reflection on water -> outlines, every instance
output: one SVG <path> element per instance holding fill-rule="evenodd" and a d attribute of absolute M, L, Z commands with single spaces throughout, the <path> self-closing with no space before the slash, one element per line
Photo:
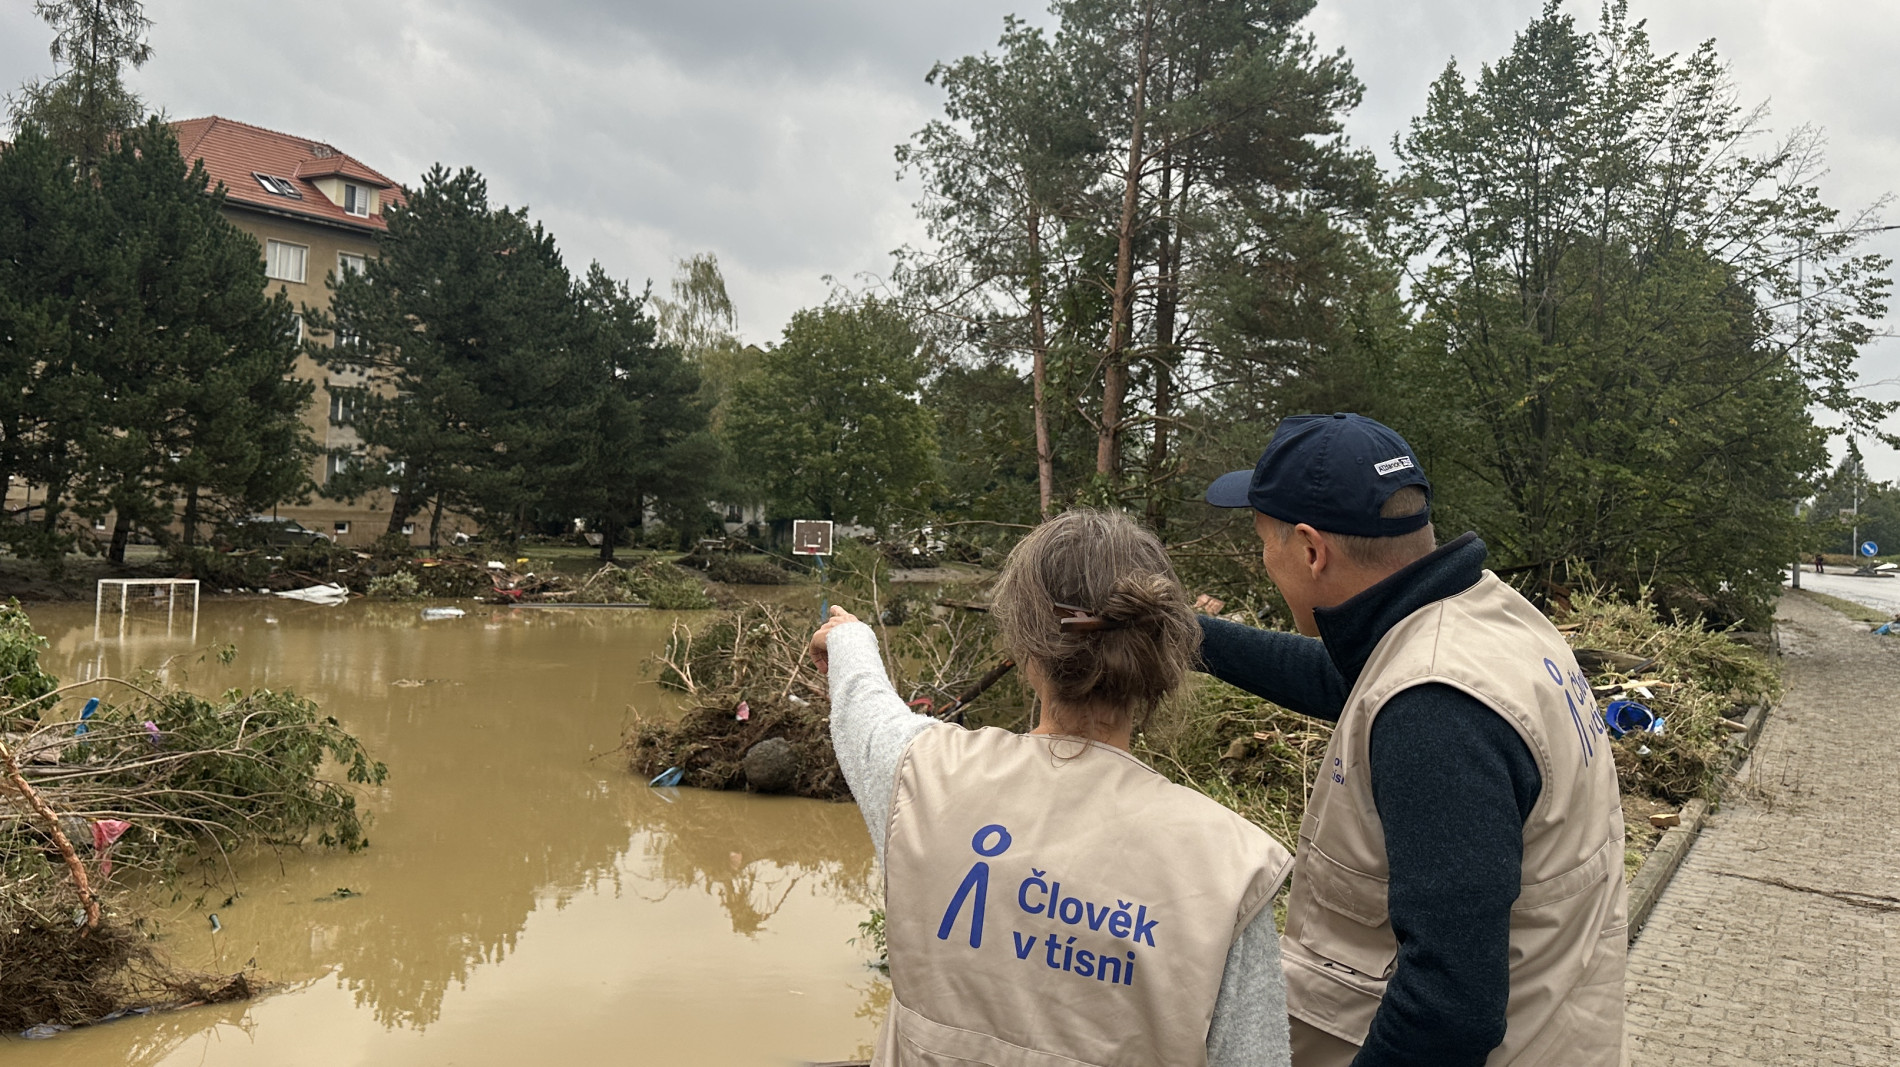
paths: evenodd
<path fill-rule="evenodd" d="M 45 661 L 64 680 L 133 674 L 148 667 L 199 690 L 263 686 L 295 689 L 319 701 L 391 768 L 387 785 L 368 791 L 371 848 L 354 856 L 312 850 L 246 855 L 234 862 L 241 892 L 192 878 L 146 891 L 167 951 L 186 965 L 234 969 L 250 961 L 286 988 L 258 1002 L 119 1023 L 42 1042 L 0 1043 L 0 1061 L 41 1064 L 540 1062 L 568 1056 L 647 1062 L 778 1063 L 849 1056 L 874 1030 L 883 988 L 849 940 L 877 896 L 869 842 L 855 806 L 642 787 L 612 754 L 629 704 L 662 705 L 649 664 L 672 620 L 646 611 L 475 610 L 464 619 L 423 622 L 418 606 L 358 603 L 335 608 L 250 600 L 204 604 L 196 644 L 158 615 L 95 641 L 91 605 L 29 609 L 52 645 Z M 202 651 L 229 642 L 240 654 L 229 666 Z"/>

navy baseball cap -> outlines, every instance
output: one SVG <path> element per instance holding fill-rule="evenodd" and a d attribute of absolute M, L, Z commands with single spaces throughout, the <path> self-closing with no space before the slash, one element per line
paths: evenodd
<path fill-rule="evenodd" d="M 1396 432 L 1376 421 L 1356 414 L 1338 413 L 1331 415 L 1301 415 L 1282 419 L 1255 468 L 1222 475 L 1210 485 L 1204 497 L 1210 505 L 1227 508 L 1248 507 L 1290 524 L 1306 523 L 1325 532 L 1364 537 L 1394 537 L 1418 530 L 1429 522 L 1431 489 L 1414 452 Z M 1394 492 L 1405 486 L 1421 486 L 1428 504 L 1418 514 L 1394 518 L 1381 517 L 1380 510 Z"/>

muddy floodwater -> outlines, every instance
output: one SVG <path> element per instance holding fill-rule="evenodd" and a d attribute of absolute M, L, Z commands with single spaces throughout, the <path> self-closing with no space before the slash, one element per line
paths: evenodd
<path fill-rule="evenodd" d="M 201 877 L 144 891 L 165 950 L 181 964 L 230 971 L 252 962 L 277 988 L 259 1000 L 84 1028 L 47 1041 L 0 1040 L 0 1063 L 42 1065 L 513 1065 L 538 1063 L 781 1064 L 852 1057 L 868 1049 L 888 992 L 863 946 L 849 943 L 877 897 L 871 846 L 854 805 L 645 787 L 612 754 L 630 706 L 666 708 L 650 665 L 674 617 L 640 610 L 508 609 L 466 604 L 466 618 L 424 621 L 421 605 L 358 602 L 332 608 L 283 601 L 205 601 L 192 636 L 187 612 L 134 611 L 122 637 L 112 617 L 96 638 L 92 605 L 32 605 L 29 615 L 52 643 L 44 663 L 64 681 L 161 669 L 171 681 L 208 694 L 231 687 L 292 689 L 319 702 L 390 768 L 387 784 L 360 793 L 373 815 L 368 849 L 353 856 L 319 849 L 237 857 L 238 897 Z M 228 666 L 206 652 L 225 644 L 238 650 Z"/>

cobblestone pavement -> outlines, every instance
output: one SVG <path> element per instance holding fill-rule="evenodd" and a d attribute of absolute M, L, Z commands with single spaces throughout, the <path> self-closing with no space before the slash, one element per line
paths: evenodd
<path fill-rule="evenodd" d="M 1791 595 L 1778 608 L 1786 687 L 1783 703 L 1768 719 L 1752 759 L 1666 890 L 1631 952 L 1627 983 L 1630 1048 L 1634 1065 L 1900 1065 L 1900 639 L 1873 636 L 1827 608 Z"/>

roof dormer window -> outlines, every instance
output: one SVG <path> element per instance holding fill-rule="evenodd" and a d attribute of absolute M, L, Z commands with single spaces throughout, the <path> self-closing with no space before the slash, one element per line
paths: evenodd
<path fill-rule="evenodd" d="M 366 187 L 346 182 L 343 186 L 343 207 L 347 214 L 359 217 L 367 217 L 370 212 L 370 192 Z"/>
<path fill-rule="evenodd" d="M 301 194 L 289 180 L 259 172 L 253 172 L 253 176 L 265 191 L 274 195 L 301 200 Z"/>

